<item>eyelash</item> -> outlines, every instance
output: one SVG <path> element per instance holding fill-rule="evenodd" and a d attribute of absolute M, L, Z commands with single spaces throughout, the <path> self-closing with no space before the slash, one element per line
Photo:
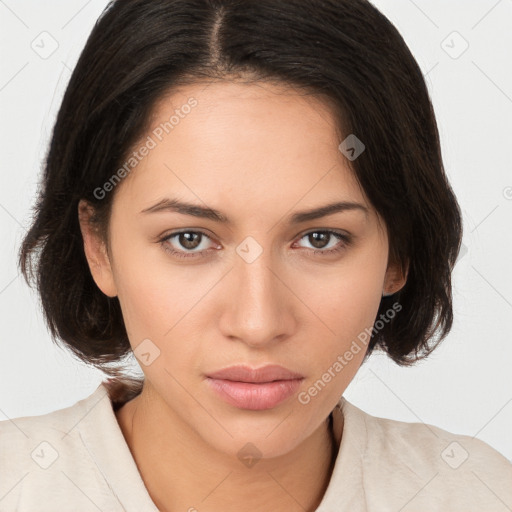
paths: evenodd
<path fill-rule="evenodd" d="M 162 246 L 164 250 L 173 256 L 180 258 L 188 258 L 205 257 L 209 256 L 206 254 L 209 250 L 200 251 L 191 253 L 187 253 L 186 251 L 179 251 L 169 248 L 169 246 L 166 242 L 180 234 L 187 233 L 201 234 L 207 238 L 210 238 L 207 233 L 200 230 L 184 230 L 182 231 L 174 232 L 160 239 L 159 242 Z M 327 233 L 337 238 L 343 243 L 338 245 L 333 249 L 326 250 L 318 249 L 305 249 L 313 254 L 319 254 L 323 256 L 329 256 L 340 252 L 351 244 L 351 237 L 347 235 L 333 230 L 325 229 L 323 230 L 318 229 L 307 232 L 298 239 L 300 240 L 313 233 Z"/>

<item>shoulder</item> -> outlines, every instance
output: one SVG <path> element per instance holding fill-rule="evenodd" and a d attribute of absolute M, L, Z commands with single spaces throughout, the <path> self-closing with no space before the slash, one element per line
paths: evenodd
<path fill-rule="evenodd" d="M 92 394 L 70 406 L 41 415 L 31 416 L 24 416 L 0 421 L 0 453 L 5 456 L 11 453 L 19 453 L 19 449 L 37 449 L 40 443 L 45 441 L 49 444 L 51 440 L 58 440 L 58 445 L 77 442 L 76 427 L 80 422 L 100 401 L 108 396 L 105 392 L 103 386 L 99 386 Z M 27 462 L 26 458 L 19 457 L 20 462 Z M 32 458 L 32 452 L 29 457 Z"/>
<path fill-rule="evenodd" d="M 373 416 L 345 401 L 341 404 L 344 412 L 361 431 L 358 437 L 361 443 L 360 449 L 363 456 L 364 477 L 367 485 L 380 492 L 412 497 L 411 510 L 423 510 L 420 504 L 425 503 L 433 510 L 438 506 L 445 510 L 453 510 L 455 506 L 465 510 L 505 510 L 512 505 L 512 464 L 501 454 L 486 443 L 474 437 L 452 433 L 432 425 L 418 422 L 410 423 Z"/>
<path fill-rule="evenodd" d="M 34 441 L 37 441 L 42 437 L 52 438 L 60 435 L 64 438 L 70 433 L 73 427 L 73 421 L 78 418 L 83 407 L 84 400 L 75 403 L 71 406 L 40 415 L 16 417 L 0 421 L 0 451 L 3 456 L 19 451 L 20 448 L 29 448 L 34 447 Z M 22 456 L 19 460 L 25 460 Z"/>
<path fill-rule="evenodd" d="M 512 476 L 512 464 L 499 452 L 483 441 L 475 437 L 450 432 L 430 424 L 415 422 L 411 423 L 373 416 L 361 411 L 364 417 L 368 435 L 368 443 L 377 449 L 398 454 L 403 460 L 417 463 L 433 469 L 448 468 L 455 471 L 464 466 L 465 471 L 478 469 L 499 470 Z"/>
<path fill-rule="evenodd" d="M 95 435 L 91 419 L 104 417 L 110 406 L 104 387 L 100 385 L 92 394 L 70 406 L 43 415 L 18 417 L 0 421 L 0 511 L 7 510 L 47 510 L 48 506 L 66 505 L 61 500 L 73 501 L 78 507 L 82 502 L 89 507 L 90 503 L 81 490 L 95 481 L 99 501 L 110 492 L 106 484 L 98 480 L 97 469 L 86 444 L 83 440 L 84 434 Z"/>

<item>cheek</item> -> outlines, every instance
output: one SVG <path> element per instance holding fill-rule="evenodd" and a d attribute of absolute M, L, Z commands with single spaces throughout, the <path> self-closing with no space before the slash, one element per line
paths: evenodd
<path fill-rule="evenodd" d="M 365 254 L 355 254 L 337 268 L 336 272 L 330 273 L 324 285 L 320 287 L 312 280 L 308 295 L 309 301 L 320 312 L 320 317 L 328 325 L 338 338 L 345 340 L 353 337 L 366 328 L 373 326 L 381 300 L 386 264 L 386 259 L 379 250 L 372 253 L 369 251 Z"/>
<path fill-rule="evenodd" d="M 119 237 L 115 262 L 115 276 L 120 304 L 130 343 L 136 357 L 143 363 L 142 353 L 150 353 L 150 364 L 140 366 L 146 375 L 156 381 L 163 379 L 168 383 L 170 378 L 165 369 L 174 375 L 181 374 L 184 370 L 198 367 L 201 352 L 200 348 L 202 329 L 198 327 L 203 320 L 204 304 L 202 300 L 210 288 L 214 286 L 219 277 L 205 266 L 195 266 L 177 265 L 168 260 L 164 250 L 156 244 L 148 248 L 147 244 L 131 244 L 129 248 Z"/>
<path fill-rule="evenodd" d="M 324 276 L 304 277 L 307 282 L 305 295 L 313 311 L 318 312 L 318 317 L 314 317 L 313 324 L 310 328 L 314 333 L 325 332 L 321 344 L 313 343 L 308 346 L 309 357 L 312 367 L 313 384 L 320 378 L 319 386 L 329 382 L 328 389 L 324 396 L 331 393 L 334 398 L 340 395 L 348 385 L 357 371 L 364 357 L 381 300 L 383 283 L 387 261 L 384 248 L 378 244 L 365 250 L 355 253 L 338 265 L 335 272 L 329 273 L 328 278 Z"/>
<path fill-rule="evenodd" d="M 139 272 L 130 272 L 119 289 L 119 298 L 129 340 L 133 351 L 145 376 L 152 382 L 162 396 L 174 396 L 182 407 L 186 407 L 186 396 L 182 396 L 182 390 L 178 382 L 184 382 L 188 373 L 193 373 L 198 366 L 199 341 L 190 323 L 196 310 L 192 307 L 198 300 L 191 289 L 185 285 L 182 292 L 180 278 L 172 279 L 151 267 L 147 266 Z M 172 282 L 172 289 L 168 284 Z"/>
<path fill-rule="evenodd" d="M 312 334 L 310 338 L 315 340 L 315 343 L 310 343 L 305 351 L 310 369 L 308 377 L 297 397 L 299 403 L 309 409 L 315 410 L 315 417 L 326 415 L 338 401 L 354 377 L 361 365 L 365 355 L 380 302 L 380 296 L 378 288 L 370 278 L 357 279 L 357 275 L 330 285 L 331 292 L 323 296 L 323 308 L 324 314 L 320 314 L 321 323 L 329 326 L 329 331 L 315 319 L 315 325 L 310 327 Z M 317 333 L 321 331 L 329 333 L 319 341 Z"/>
<path fill-rule="evenodd" d="M 115 269 L 114 274 L 123 316 L 132 345 L 137 345 L 141 340 L 146 338 L 158 340 L 164 340 L 167 336 L 171 337 L 176 325 L 187 314 L 198 299 L 199 288 L 204 289 L 190 273 L 166 263 L 164 255 L 158 253 L 165 253 L 157 244 L 149 249 L 147 244 L 133 244 L 129 247 L 119 238 L 115 260 Z"/>

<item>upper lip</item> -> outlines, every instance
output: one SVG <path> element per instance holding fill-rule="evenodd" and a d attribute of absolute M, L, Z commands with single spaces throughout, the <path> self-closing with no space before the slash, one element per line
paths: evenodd
<path fill-rule="evenodd" d="M 303 375 L 292 371 L 279 365 L 267 365 L 259 368 L 253 369 L 248 366 L 242 365 L 236 365 L 208 374 L 207 377 L 215 379 L 221 379 L 233 381 L 253 383 L 261 383 L 282 380 L 287 380 L 302 379 Z"/>

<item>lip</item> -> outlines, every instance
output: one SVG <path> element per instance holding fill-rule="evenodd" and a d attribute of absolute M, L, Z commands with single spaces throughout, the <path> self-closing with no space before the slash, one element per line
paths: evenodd
<path fill-rule="evenodd" d="M 280 380 L 286 380 L 301 379 L 305 376 L 287 369 L 279 365 L 271 364 L 259 368 L 253 369 L 245 365 L 235 365 L 206 375 L 210 378 L 250 383 L 265 383 Z"/>
<path fill-rule="evenodd" d="M 296 392 L 305 376 L 278 365 L 268 365 L 254 369 L 244 365 L 236 365 L 208 374 L 206 380 L 210 388 L 224 401 L 238 408 L 250 410 L 264 410 L 274 408 Z"/>

